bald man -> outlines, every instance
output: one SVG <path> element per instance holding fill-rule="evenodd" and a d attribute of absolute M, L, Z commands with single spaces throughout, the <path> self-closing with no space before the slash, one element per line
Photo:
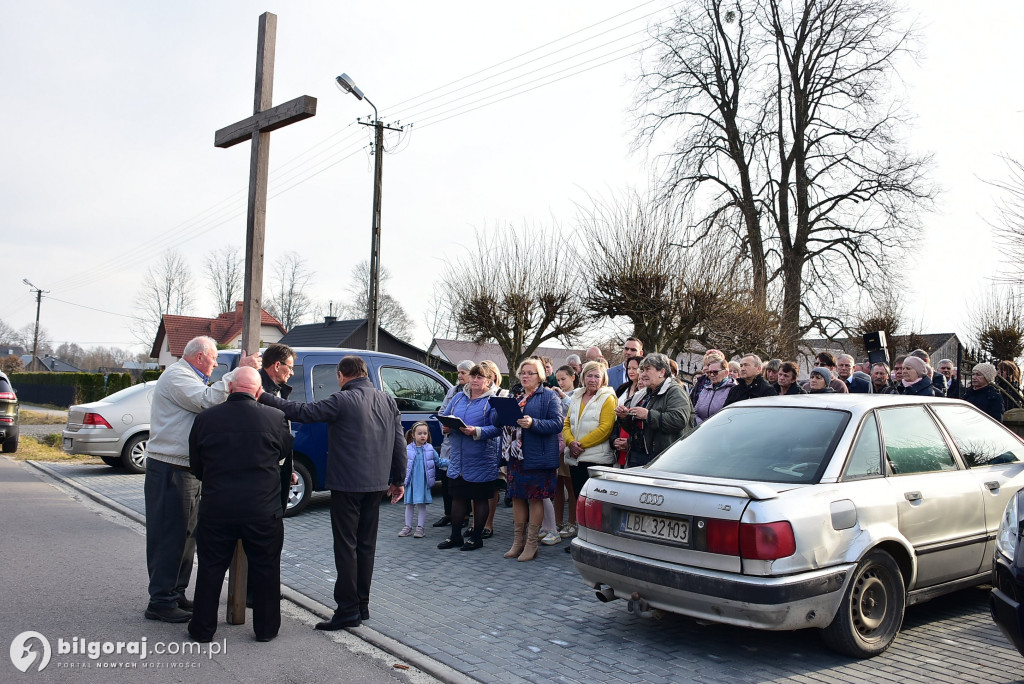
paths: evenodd
<path fill-rule="evenodd" d="M 283 506 L 281 468 L 292 449 L 292 438 L 284 412 L 255 401 L 263 393 L 261 377 L 255 369 L 244 367 L 235 371 L 228 384 L 229 394 L 224 403 L 205 410 L 196 417 L 189 436 L 190 470 L 203 484 L 196 537 L 199 563 L 196 579 L 193 614 L 187 630 L 199 642 L 211 642 L 217 627 L 217 609 L 225 573 L 230 563 L 237 540 L 241 539 L 248 560 L 249 586 L 253 596 L 253 627 L 257 641 L 271 641 L 280 629 L 280 559 L 283 542 Z"/>

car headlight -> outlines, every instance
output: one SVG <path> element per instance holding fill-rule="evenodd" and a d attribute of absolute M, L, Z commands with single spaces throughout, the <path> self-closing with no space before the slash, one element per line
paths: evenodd
<path fill-rule="evenodd" d="M 1010 499 L 1004 511 L 997 535 L 996 544 L 998 551 L 1011 560 L 1015 557 L 1015 553 L 1019 542 L 1020 522 L 1018 511 L 1018 494 L 1015 493 Z"/>

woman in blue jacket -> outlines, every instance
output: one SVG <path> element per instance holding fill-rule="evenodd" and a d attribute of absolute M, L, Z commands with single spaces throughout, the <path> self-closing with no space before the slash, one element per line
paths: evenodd
<path fill-rule="evenodd" d="M 449 464 L 447 472 L 449 491 L 452 497 L 451 514 L 452 531 L 450 536 L 437 545 L 439 549 L 459 548 L 466 551 L 482 548 L 483 529 L 488 517 L 489 503 L 495 492 L 494 483 L 497 478 L 500 455 L 499 429 L 492 425 L 488 399 L 495 395 L 496 388 L 492 385 L 491 376 L 487 369 L 478 364 L 470 368 L 468 381 L 462 392 L 456 394 L 446 408 L 446 414 L 460 418 L 468 426 L 449 432 Z M 462 527 L 469 510 L 471 500 L 474 514 L 474 527 L 468 534 L 468 539 L 463 540 Z"/>
<path fill-rule="evenodd" d="M 539 531 L 543 517 L 543 500 L 554 497 L 559 463 L 559 437 L 563 423 L 562 403 L 558 394 L 543 384 L 546 378 L 543 363 L 537 359 L 526 359 L 520 364 L 518 375 L 522 388 L 511 396 L 517 400 L 525 416 L 512 425 L 502 427 L 502 451 L 508 461 L 507 495 L 513 499 L 514 543 L 504 558 L 516 557 L 520 561 L 531 561 L 537 556 Z M 491 421 L 496 425 L 500 425 L 495 411 Z"/>

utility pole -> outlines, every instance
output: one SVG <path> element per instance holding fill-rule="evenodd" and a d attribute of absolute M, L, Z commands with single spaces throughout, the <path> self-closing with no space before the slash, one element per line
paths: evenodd
<path fill-rule="evenodd" d="M 38 357 L 39 325 L 40 318 L 41 298 L 42 294 L 50 291 L 44 291 L 34 285 L 26 278 L 22 282 L 34 289 L 37 301 L 37 308 L 34 333 L 32 370 L 38 371 Z"/>
<path fill-rule="evenodd" d="M 379 313 L 380 248 L 381 226 L 383 139 L 384 130 L 400 131 L 404 129 L 387 126 L 378 118 L 376 114 L 373 122 L 358 122 L 363 125 L 373 125 L 375 130 L 375 159 L 371 237 L 371 251 L 367 311 L 367 350 L 374 351 L 378 349 Z"/>

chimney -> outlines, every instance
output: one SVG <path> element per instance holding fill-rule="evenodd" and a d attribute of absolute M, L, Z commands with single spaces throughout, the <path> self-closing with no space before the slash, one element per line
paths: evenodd
<path fill-rule="evenodd" d="M 329 316 L 329 315 L 324 317 L 324 328 L 334 324 L 337 320 L 337 316 Z"/>

